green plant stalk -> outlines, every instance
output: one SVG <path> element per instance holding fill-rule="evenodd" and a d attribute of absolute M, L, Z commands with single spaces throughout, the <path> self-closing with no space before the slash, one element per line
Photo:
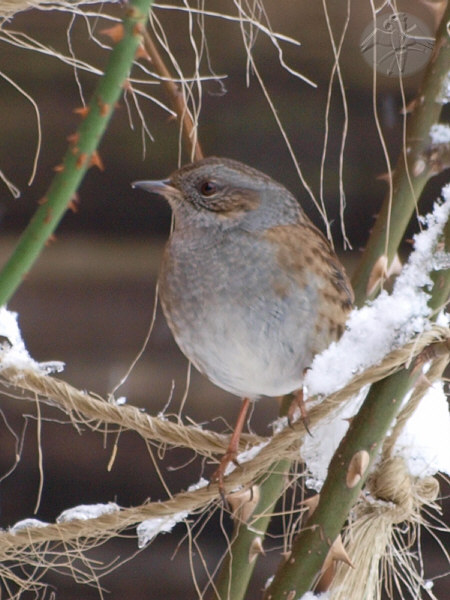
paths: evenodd
<path fill-rule="evenodd" d="M 290 467 L 290 461 L 286 459 L 278 462 L 272 466 L 270 475 L 265 477 L 260 486 L 260 499 L 254 513 L 259 516 L 250 518 L 251 525 L 237 521 L 233 531 L 233 535 L 229 550 L 216 581 L 213 596 L 214 600 L 243 600 L 256 563 L 256 556 L 250 561 L 250 551 L 255 538 L 259 537 L 263 540 L 271 519 L 271 515 L 278 499 L 282 493 L 286 474 Z"/>
<path fill-rule="evenodd" d="M 399 158 L 393 176 L 392 206 L 388 195 L 385 199 L 352 281 L 355 294 L 355 304 L 360 307 L 366 300 L 369 278 L 373 268 L 379 258 L 387 253 L 388 265 L 392 263 L 423 189 L 431 174 L 425 165 L 422 173 L 418 168 L 430 143 L 429 131 L 431 126 L 438 121 L 443 105 L 436 100 L 442 95 L 444 81 L 449 71 L 450 59 L 450 36 L 446 26 L 450 19 L 450 2 L 446 9 L 437 32 L 435 47 L 417 98 L 416 104 L 408 124 L 406 146 L 406 165 L 403 153 Z"/>
<path fill-rule="evenodd" d="M 55 175 L 45 196 L 41 199 L 39 207 L 21 237 L 13 253 L 0 273 L 0 306 L 6 304 L 15 292 L 39 255 L 48 239 L 55 230 L 89 167 L 92 159 L 109 122 L 128 76 L 139 45 L 142 41 L 142 32 L 146 23 L 152 0 L 131 0 L 125 9 L 126 13 L 123 22 L 123 37 L 113 48 L 104 74 L 98 82 L 86 114 L 71 142 L 59 171 Z"/>
<path fill-rule="evenodd" d="M 385 436 L 401 405 L 401 400 L 420 375 L 420 369 L 415 370 L 412 366 L 373 385 L 362 407 L 351 423 L 347 433 L 341 442 L 329 466 L 328 475 L 320 495 L 319 504 L 300 532 L 294 543 L 290 559 L 280 566 L 264 596 L 264 600 L 286 600 L 286 598 L 299 598 L 312 587 L 334 540 L 337 538 L 353 505 L 357 499 L 365 479 L 365 475 L 352 489 L 347 486 L 346 479 L 348 468 L 352 457 L 361 450 L 367 451 L 370 457 L 369 468 L 364 472 L 367 474 Z"/>
<path fill-rule="evenodd" d="M 273 464 L 268 475 L 258 482 L 260 493 L 260 499 L 253 515 L 261 515 L 251 522 L 251 528 L 236 521 L 234 527 L 229 552 L 225 558 L 215 582 L 213 600 L 241 600 L 245 597 L 246 591 L 255 567 L 258 556 L 250 562 L 249 558 L 251 546 L 257 536 L 263 540 L 271 519 L 270 515 L 283 491 L 284 481 L 291 464 L 290 460 L 282 460 Z M 282 400 L 279 412 L 280 417 L 287 416 L 292 400 L 292 395 L 286 395 Z"/>

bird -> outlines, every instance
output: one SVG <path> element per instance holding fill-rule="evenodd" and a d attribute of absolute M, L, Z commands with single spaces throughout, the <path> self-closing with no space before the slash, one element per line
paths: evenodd
<path fill-rule="evenodd" d="M 294 392 L 301 392 L 304 375 L 314 357 L 342 335 L 354 298 L 350 282 L 343 267 L 326 238 L 305 214 L 297 199 L 282 185 L 261 171 L 233 159 L 210 156 L 183 166 L 165 179 L 133 182 L 132 186 L 163 197 L 170 204 L 174 217 L 174 227 L 165 248 L 159 273 L 159 294 L 166 320 L 178 346 L 191 363 L 214 384 L 242 399 L 241 409 L 227 450 L 210 480 L 217 483 L 222 494 L 226 467 L 231 461 L 236 462 L 239 441 L 250 403 L 262 396 L 279 397 Z"/>

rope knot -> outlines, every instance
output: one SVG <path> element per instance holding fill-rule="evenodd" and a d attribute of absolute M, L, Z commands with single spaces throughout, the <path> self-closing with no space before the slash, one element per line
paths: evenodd
<path fill-rule="evenodd" d="M 423 504 L 430 504 L 437 498 L 439 491 L 439 482 L 433 477 L 420 478 L 411 476 L 407 469 L 404 459 L 398 456 L 388 458 L 383 461 L 370 477 L 367 486 L 374 498 L 389 503 L 391 506 L 384 506 L 383 512 L 389 513 L 393 523 L 415 519 Z"/>

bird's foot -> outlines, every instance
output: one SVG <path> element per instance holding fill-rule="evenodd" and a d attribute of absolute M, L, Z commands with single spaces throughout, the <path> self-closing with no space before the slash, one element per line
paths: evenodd
<path fill-rule="evenodd" d="M 240 466 L 237 457 L 237 451 L 229 447 L 228 449 L 221 459 L 219 465 L 210 478 L 210 483 L 218 485 L 219 492 L 225 504 L 225 496 L 224 479 L 227 468 L 230 463 L 234 463 L 236 466 Z"/>
<path fill-rule="evenodd" d="M 300 418 L 308 434 L 312 436 L 311 432 L 309 428 L 309 417 L 308 413 L 304 399 L 304 393 L 302 388 L 296 392 L 288 410 L 288 413 L 287 417 L 289 426 L 290 425 L 291 427 L 294 421 L 294 416 L 297 409 L 300 411 Z"/>

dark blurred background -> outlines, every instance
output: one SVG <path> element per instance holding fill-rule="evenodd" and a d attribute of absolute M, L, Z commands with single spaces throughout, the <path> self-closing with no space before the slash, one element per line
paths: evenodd
<path fill-rule="evenodd" d="M 151 320 L 159 261 L 171 222 L 167 205 L 129 187 L 131 180 L 166 177 L 178 164 L 178 128 L 155 103 L 141 99 L 141 109 L 154 141 L 146 140 L 144 157 L 141 123 L 129 96 L 129 109 L 122 101 L 99 148 L 106 170 L 90 169 L 79 191 L 78 212 L 68 211 L 56 233 L 57 239 L 43 254 L 8 306 L 19 313 L 19 321 L 27 347 L 35 360 L 63 360 L 67 365 L 62 377 L 75 386 L 106 396 L 124 374 L 142 345 Z M 67 146 L 67 136 L 75 130 L 80 118 L 72 111 L 81 104 L 77 80 L 88 100 L 97 78 L 52 57 L 15 46 L 11 32 L 18 32 L 103 69 L 108 53 L 91 40 L 85 19 L 56 11 L 29 10 L 18 14 L 0 28 L 0 70 L 38 103 L 43 136 L 35 180 L 28 186 L 37 139 L 36 114 L 31 104 L 8 79 L 0 78 L 0 169 L 22 192 L 17 200 L 0 184 L 1 259 L 4 263 L 48 186 Z M 301 183 L 271 111 L 252 71 L 246 84 L 246 57 L 238 23 L 210 17 L 205 20 L 211 70 L 227 78 L 204 82 L 199 135 L 205 153 L 237 158 L 270 174 L 294 192 L 313 221 L 323 229 L 321 218 Z M 301 47 L 281 42 L 287 64 L 318 84 L 314 89 L 279 66 L 277 50 L 262 32 L 258 34 L 252 53 L 306 179 L 318 198 L 325 123 L 324 119 L 333 54 L 321 3 L 265 1 L 273 30 L 300 40 Z M 61 416 L 51 410 L 42 425 L 44 478 L 43 495 L 36 517 L 51 521 L 68 506 L 114 500 L 124 507 L 167 497 L 143 442 L 133 433 L 122 434 L 113 471 L 106 471 L 114 440 L 53 421 Z M 341 59 L 349 119 L 344 165 L 345 223 L 352 249 L 341 256 L 350 271 L 365 243 L 387 187 L 381 177 L 386 167 L 373 116 L 373 72 L 361 55 L 360 38 L 371 19 L 370 2 L 353 5 Z M 155 600 L 166 598 L 195 598 L 185 543 L 168 563 L 184 532 L 180 525 L 172 536 L 165 536 L 103 581 L 111 599 L 138 595 Z M 164 408 L 174 388 L 168 412 L 178 412 L 186 384 L 187 364 L 174 343 L 160 312 L 144 355 L 117 394 L 154 415 Z M 16 432 L 21 432 L 26 412 L 27 429 L 20 464 L 0 486 L 0 526 L 5 527 L 33 514 L 39 483 L 35 405 L 19 400 L 2 398 L 3 413 Z M 221 432 L 236 417 L 239 401 L 193 371 L 184 415 Z M 328 149 L 323 187 L 325 201 L 337 249 L 342 248 L 339 208 L 339 158 L 344 114 L 339 88 L 335 82 L 331 103 Z M 391 162 L 394 166 L 402 141 L 402 105 L 398 78 L 378 74 L 376 103 Z M 191 74 L 194 62 L 185 12 L 155 9 L 183 73 Z M 167 453 L 161 467 L 170 490 L 176 492 L 212 471 L 198 461 L 181 468 L 193 455 L 180 450 Z M 99 598 L 98 590 L 78 586 L 69 578 L 48 577 L 61 598 Z M 222 524 L 218 518 L 210 520 L 202 545 L 212 569 L 226 544 L 215 545 Z M 255 408 L 251 427 L 265 435 L 278 410 L 275 402 L 263 398 Z M 136 540 L 117 540 L 97 554 L 105 562 L 120 554 L 122 560 L 136 552 Z M 4 473 L 14 461 L 14 443 L 5 426 L 1 425 L 0 468 Z M 260 562 L 251 594 L 255 597 L 280 556 L 274 552 Z M 408 2 L 402 7 L 421 19 L 430 33 L 435 29 L 433 14 L 419 2 Z M 344 3 L 330 2 L 329 11 L 335 38 L 339 38 L 346 17 Z M 423 212 L 430 208 L 449 172 L 431 181 L 423 199 Z M 423 70 L 403 79 L 407 103 L 416 96 Z M 426 548 L 431 577 L 444 568 L 436 544 Z M 229 2 L 210 0 L 207 10 L 233 12 Z M 97 32 L 108 23 L 89 18 L 98 38 L 107 44 L 109 39 Z M 89 7 L 120 16 L 121 5 Z M 162 101 L 166 100 L 158 85 L 150 85 L 146 90 Z M 436 583 L 436 594 L 447 585 L 441 580 Z M 413 221 L 407 234 L 411 236 L 417 227 Z M 206 59 L 200 72 L 209 75 Z M 207 580 L 200 570 L 201 586 Z"/>

